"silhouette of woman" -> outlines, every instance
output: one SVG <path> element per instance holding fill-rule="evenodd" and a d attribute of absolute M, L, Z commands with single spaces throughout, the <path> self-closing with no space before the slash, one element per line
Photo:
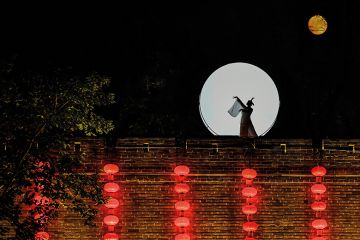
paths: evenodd
<path fill-rule="evenodd" d="M 254 105 L 253 101 L 254 97 L 250 100 L 248 100 L 246 105 L 236 96 L 232 97 L 236 100 L 233 105 L 228 111 L 228 112 L 232 117 L 236 117 L 240 112 L 242 112 L 240 124 L 240 137 L 257 137 L 257 134 L 253 125 L 250 117 L 253 111 L 252 106 L 253 105 Z"/>

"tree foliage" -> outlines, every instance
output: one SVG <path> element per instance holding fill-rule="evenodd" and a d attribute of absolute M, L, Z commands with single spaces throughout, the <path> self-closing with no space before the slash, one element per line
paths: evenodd
<path fill-rule="evenodd" d="M 97 212 L 96 205 L 104 202 L 98 174 L 89 175 L 75 170 L 81 163 L 84 157 L 82 153 L 74 154 L 69 148 L 70 138 L 84 136 L 96 136 L 109 133 L 113 128 L 112 122 L 98 115 L 97 108 L 114 103 L 114 95 L 105 91 L 111 80 L 96 73 L 88 74 L 75 74 L 71 68 L 53 69 L 40 73 L 17 69 L 15 64 L 1 64 L 0 75 L 0 142 L 1 146 L 0 165 L 0 236 L 8 236 L 9 229 L 5 225 L 15 228 L 16 233 L 15 239 L 32 239 L 37 231 L 45 230 L 48 223 L 56 217 L 58 208 L 66 208 L 79 213 L 84 219 L 86 224 L 91 224 Z"/>

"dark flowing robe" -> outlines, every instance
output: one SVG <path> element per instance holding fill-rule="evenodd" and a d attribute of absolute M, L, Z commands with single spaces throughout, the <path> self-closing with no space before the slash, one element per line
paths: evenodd
<path fill-rule="evenodd" d="M 240 99 L 236 99 L 236 100 L 232 106 L 228 111 L 229 114 L 233 117 L 237 117 L 240 112 L 242 112 L 241 116 L 240 127 L 240 137 L 256 137 L 258 136 L 252 123 L 251 119 L 251 115 L 253 111 L 252 107 L 248 107 L 244 104 L 242 102 Z"/>

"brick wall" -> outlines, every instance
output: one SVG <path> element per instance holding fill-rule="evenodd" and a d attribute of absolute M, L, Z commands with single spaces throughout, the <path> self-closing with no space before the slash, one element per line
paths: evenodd
<path fill-rule="evenodd" d="M 121 187 L 122 201 L 120 225 L 115 231 L 125 240 L 136 239 L 173 240 L 177 230 L 173 223 L 176 216 L 174 205 L 179 196 L 174 191 L 175 179 L 173 170 L 176 165 L 184 164 L 190 167 L 191 174 L 187 178 L 192 190 L 185 196 L 190 203 L 191 237 L 195 240 L 205 240 L 224 239 L 233 240 L 244 239 L 245 234 L 242 230 L 242 225 L 246 220 L 241 208 L 244 199 L 241 195 L 242 180 L 239 173 L 251 162 L 251 167 L 257 170 L 258 176 L 254 183 L 259 188 L 259 201 L 257 205 L 259 210 L 254 219 L 260 226 L 255 235 L 257 239 L 309 239 L 311 221 L 315 216 L 310 207 L 312 200 L 309 187 L 316 180 L 309 172 L 315 164 L 311 140 L 297 139 L 256 139 L 252 141 L 236 138 L 190 139 L 181 141 L 171 138 L 163 139 L 129 138 L 118 140 L 115 148 L 106 148 L 104 139 L 81 139 L 81 149 L 87 153 L 87 161 L 84 165 L 86 171 L 92 172 L 96 168 L 101 169 L 107 163 L 118 163 L 121 172 L 114 177 Z M 323 166 L 327 167 L 328 173 L 323 180 L 328 189 L 326 200 L 328 207 L 326 211 L 331 239 L 360 239 L 360 157 L 359 152 L 360 140 L 325 140 L 323 145 L 324 151 Z M 98 217 L 97 228 L 85 227 L 77 215 L 62 211 L 59 220 L 50 226 L 51 239 L 100 239 L 106 227 L 102 225 L 102 215 Z M 352 152 L 352 147 L 348 144 L 355 144 L 355 153 Z M 255 146 L 253 154 L 248 153 Z"/>

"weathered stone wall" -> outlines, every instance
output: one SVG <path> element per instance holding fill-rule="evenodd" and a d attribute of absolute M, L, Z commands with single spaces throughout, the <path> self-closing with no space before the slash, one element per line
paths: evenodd
<path fill-rule="evenodd" d="M 173 222 L 177 215 L 174 205 L 179 196 L 174 192 L 175 178 L 173 171 L 176 165 L 183 164 L 189 166 L 191 171 L 187 178 L 192 190 L 184 196 L 191 203 L 191 209 L 187 214 L 191 221 L 189 232 L 193 240 L 227 239 L 232 240 L 244 239 L 245 234 L 242 229 L 242 224 L 247 220 L 241 209 L 244 200 L 240 193 L 244 184 L 240 174 L 243 169 L 250 166 L 258 171 L 258 176 L 254 182 L 259 191 L 258 202 L 258 213 L 254 215 L 254 219 L 260 226 L 255 235 L 257 239 L 286 239 L 301 240 L 310 239 L 311 221 L 315 215 L 310 206 L 313 199 L 309 188 L 315 179 L 310 172 L 311 168 L 317 164 L 320 156 L 313 154 L 311 140 L 297 139 L 261 139 L 247 140 L 236 138 L 190 139 L 181 141 L 171 138 L 129 138 L 118 140 L 115 148 L 107 148 L 104 139 L 81 139 L 81 149 L 87 154 L 87 160 L 84 164 L 84 169 L 89 172 L 102 168 L 107 163 L 117 163 L 121 172 L 115 176 L 115 181 L 121 186 L 120 195 L 122 201 L 120 223 L 115 229 L 121 239 L 128 240 L 150 239 L 157 240 L 161 239 L 172 240 L 178 231 Z M 322 164 L 329 171 L 323 180 L 328 189 L 325 197 L 328 207 L 325 216 L 329 224 L 329 229 L 324 233 L 332 239 L 352 240 L 360 238 L 360 150 L 359 152 L 360 140 L 324 140 L 324 152 Z M 57 221 L 50 226 L 51 239 L 101 239 L 106 230 L 102 223 L 103 213 L 99 216 L 96 228 L 85 227 L 79 217 L 64 210 Z M 355 153 L 349 144 L 355 144 Z"/>

